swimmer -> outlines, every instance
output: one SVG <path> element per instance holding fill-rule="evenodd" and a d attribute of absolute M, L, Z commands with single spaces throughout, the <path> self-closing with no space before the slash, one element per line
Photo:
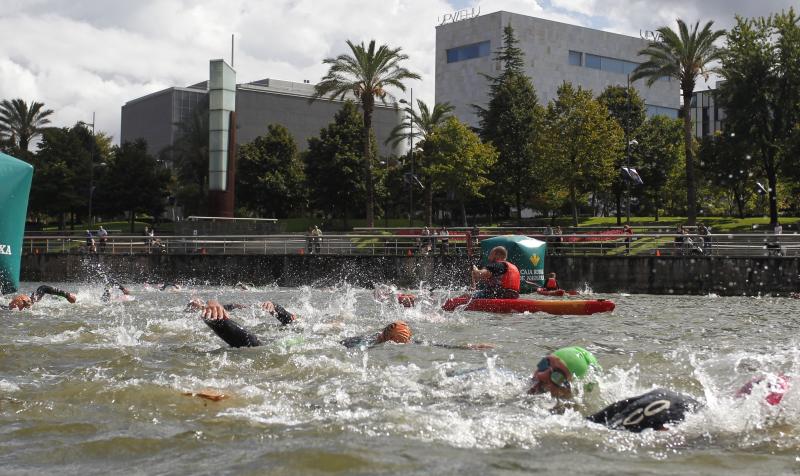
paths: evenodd
<path fill-rule="evenodd" d="M 410 326 L 405 321 L 395 321 L 386 326 L 382 331 L 361 336 L 356 336 L 345 339 L 339 342 L 347 348 L 362 347 L 371 348 L 386 342 L 393 342 L 399 344 L 411 344 L 428 345 L 450 349 L 473 350 L 485 350 L 494 349 L 493 345 L 484 343 L 457 345 L 443 344 L 418 340 L 413 338 Z"/>
<path fill-rule="evenodd" d="M 113 286 L 106 287 L 102 296 L 101 297 L 101 301 L 106 302 L 110 302 L 112 299 L 111 291 L 112 287 L 118 288 L 122 293 L 125 298 L 121 300 L 131 300 L 134 298 L 130 294 L 130 290 L 123 285 L 114 283 Z"/>
<path fill-rule="evenodd" d="M 479 269 L 474 265 L 472 269 L 472 277 L 473 283 L 477 285 L 479 290 L 473 294 L 473 298 L 486 299 L 515 299 L 519 298 L 520 285 L 520 273 L 518 268 L 512 263 L 506 261 L 508 253 L 506 249 L 500 245 L 491 250 L 488 256 L 489 262 L 485 268 Z"/>
<path fill-rule="evenodd" d="M 68 302 L 75 303 L 77 299 L 76 295 L 48 285 L 41 285 L 29 296 L 22 294 L 13 297 L 8 305 L 8 309 L 12 310 L 14 309 L 23 310 L 32 307 L 32 305 L 40 300 L 43 296 L 47 294 L 66 298 Z"/>
<path fill-rule="evenodd" d="M 160 291 L 164 291 L 169 290 L 178 291 L 182 289 L 182 287 L 176 283 L 172 282 L 168 283 L 165 283 L 160 287 Z"/>
<path fill-rule="evenodd" d="M 205 306 L 205 302 L 201 299 L 196 297 L 189 300 L 185 308 L 184 307 L 184 312 L 201 311 Z M 238 309 L 243 309 L 249 307 L 243 304 L 235 303 L 230 303 L 228 304 L 224 304 L 223 307 L 226 311 L 232 311 Z"/>
<path fill-rule="evenodd" d="M 241 282 L 237 282 L 234 286 L 235 289 L 243 290 L 247 291 L 251 289 L 250 288 L 247 284 Z"/>
<path fill-rule="evenodd" d="M 214 300 L 209 300 L 202 309 L 202 319 L 217 335 L 232 347 L 254 347 L 262 345 L 259 338 L 230 318 L 227 311 L 223 305 Z M 267 301 L 259 305 L 262 309 L 274 316 L 280 321 L 282 325 L 286 325 L 297 320 L 297 316 L 286 311 L 282 306 Z"/>
<path fill-rule="evenodd" d="M 666 424 L 682 422 L 687 413 L 694 412 L 701 406 L 699 402 L 690 397 L 665 389 L 656 389 L 641 395 L 626 399 L 612 404 L 600 411 L 587 417 L 589 421 L 605 425 L 613 429 L 618 429 L 641 433 L 644 429 L 667 430 Z M 557 399 L 568 399 L 572 397 L 572 390 L 579 382 L 583 382 L 586 390 L 591 391 L 594 383 L 586 381 L 591 369 L 601 370 L 596 358 L 586 349 L 576 346 L 559 349 L 546 356 L 538 363 L 533 377 L 534 383 L 528 393 L 533 394 L 548 392 Z"/>

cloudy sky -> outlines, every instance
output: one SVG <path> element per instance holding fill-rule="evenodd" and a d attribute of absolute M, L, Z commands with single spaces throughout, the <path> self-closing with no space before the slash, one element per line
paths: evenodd
<path fill-rule="evenodd" d="M 414 82 L 415 94 L 430 102 L 433 98 L 435 25 L 438 16 L 458 9 L 480 5 L 482 14 L 503 10 L 638 36 L 640 30 L 650 30 L 665 24 L 673 25 L 677 16 L 688 21 L 713 19 L 719 27 L 730 27 L 735 14 L 758 16 L 787 8 L 797 0 L 483 0 L 343 0 L 0 0 L 0 98 L 18 98 L 41 101 L 54 110 L 54 125 L 71 125 L 79 120 L 90 121 L 94 110 L 97 114 L 97 128 L 119 138 L 120 108 L 126 101 L 174 85 L 184 86 L 207 79 L 209 58 L 230 58 L 230 34 L 236 34 L 235 64 L 239 83 L 268 77 L 296 81 L 308 79 L 315 83 L 326 71 L 320 60 L 344 51 L 346 38 L 357 41 L 373 39 L 402 48 L 410 55 L 409 68 L 422 74 L 422 81 Z"/>

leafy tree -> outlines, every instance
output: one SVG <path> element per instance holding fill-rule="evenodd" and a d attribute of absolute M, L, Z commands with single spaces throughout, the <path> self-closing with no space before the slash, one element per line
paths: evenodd
<path fill-rule="evenodd" d="M 625 87 L 617 85 L 609 85 L 596 99 L 607 108 L 610 115 L 614 118 L 625 133 L 627 142 L 636 138 L 640 127 L 645 122 L 646 116 L 645 102 L 634 87 Z M 622 176 L 618 175 L 612 187 L 616 200 L 616 208 L 617 224 L 621 224 L 622 202 L 622 196 L 625 186 Z M 622 154 L 615 162 L 615 170 L 626 164 L 628 158 Z"/>
<path fill-rule="evenodd" d="M 320 131 L 319 137 L 310 138 L 308 142 L 309 146 L 305 155 L 307 188 L 311 193 L 310 199 L 313 206 L 331 216 L 344 218 L 346 227 L 351 212 L 358 203 L 362 202 L 366 194 L 363 154 L 363 121 L 356 105 L 351 101 L 346 101 L 341 110 L 337 112 L 332 123 Z"/>
<path fill-rule="evenodd" d="M 524 55 L 518 44 L 512 27 L 508 25 L 504 28 L 503 45 L 495 54 L 495 59 L 502 67 L 502 72 L 497 77 L 485 76 L 489 81 L 489 100 L 486 108 L 475 106 L 480 122 L 480 136 L 484 141 L 492 143 L 500 154 L 490 179 L 495 183 L 493 197 L 504 201 L 510 197 L 516 207 L 518 220 L 521 220 L 521 214 L 524 203 L 523 199 L 530 195 L 531 184 L 535 182 L 537 146 L 543 117 L 543 109 L 538 103 L 538 98 L 531 79 L 524 74 Z"/>
<path fill-rule="evenodd" d="M 236 190 L 241 204 L 266 216 L 285 218 L 294 210 L 299 209 L 305 200 L 303 165 L 300 160 L 295 142 L 288 129 L 282 125 L 270 124 L 265 135 L 257 137 L 253 142 L 240 147 L 237 177 L 238 183 Z"/>
<path fill-rule="evenodd" d="M 58 216 L 60 229 L 65 229 L 66 213 L 74 214 L 83 211 L 88 203 L 92 157 L 92 134 L 82 124 L 71 128 L 48 128 L 44 132 L 33 162 L 36 171 L 32 185 L 30 201 L 32 211 L 41 214 Z M 101 149 L 95 145 L 96 150 Z"/>
<path fill-rule="evenodd" d="M 436 128 L 443 124 L 446 119 L 451 116 L 454 108 L 450 103 L 435 103 L 432 111 L 424 101 L 418 99 L 417 104 L 419 112 L 408 106 L 404 109 L 410 120 L 397 125 L 386 140 L 387 144 L 396 146 L 413 135 L 415 148 L 421 151 L 425 140 L 433 133 Z M 425 192 L 426 205 L 425 210 L 425 219 L 427 226 L 432 226 L 432 212 L 433 190 L 430 181 L 430 177 L 423 175 L 423 181 L 426 185 Z M 423 153 L 422 160 L 426 160 Z M 422 169 L 424 164 L 420 164 Z"/>
<path fill-rule="evenodd" d="M 163 158 L 169 158 L 174 162 L 177 181 L 177 189 L 176 193 L 178 201 L 184 205 L 187 215 L 205 215 L 207 210 L 209 145 L 208 103 L 207 98 L 202 102 L 197 104 L 188 119 L 178 125 L 177 137 L 172 147 L 162 154 Z"/>
<path fill-rule="evenodd" d="M 376 97 L 384 104 L 394 98 L 387 92 L 386 87 L 394 87 L 405 92 L 404 80 L 420 79 L 419 75 L 410 71 L 400 64 L 409 58 L 406 54 L 401 53 L 401 48 L 391 48 L 385 44 L 377 48 L 374 39 L 366 47 L 363 42 L 357 45 L 348 40 L 347 43 L 353 55 L 345 54 L 323 60 L 324 64 L 330 65 L 328 72 L 315 87 L 315 93 L 311 100 L 326 96 L 343 99 L 349 94 L 355 94 L 362 107 L 362 158 L 365 165 L 366 205 L 367 226 L 374 227 L 374 214 L 375 192 L 373 178 L 374 145 L 373 140 L 372 119 Z"/>
<path fill-rule="evenodd" d="M 18 149 L 24 152 L 28 151 L 30 142 L 43 133 L 46 125 L 50 123 L 48 116 L 52 115 L 54 110 L 44 109 L 44 104 L 39 102 L 33 102 L 29 105 L 22 99 L 0 101 L 0 136 L 6 135 L 17 145 Z"/>
<path fill-rule="evenodd" d="M 702 75 L 707 77 L 710 70 L 709 65 L 720 59 L 721 51 L 713 43 L 725 34 L 724 30 L 712 30 L 713 21 L 708 21 L 701 30 L 698 21 L 690 30 L 682 20 L 677 19 L 678 33 L 666 26 L 658 28 L 659 37 L 638 53 L 648 57 L 647 61 L 639 65 L 632 73 L 631 80 L 646 79 L 646 83 L 651 86 L 658 80 L 665 77 L 673 78 L 679 81 L 683 98 L 682 113 L 684 125 L 684 138 L 687 196 L 687 218 L 690 225 L 694 225 L 696 220 L 696 194 L 692 145 L 693 137 L 691 119 L 691 100 L 698 76 Z"/>
<path fill-rule="evenodd" d="M 545 161 L 552 172 L 549 182 L 551 186 L 563 186 L 568 188 L 574 226 L 578 225 L 578 203 L 581 195 L 610 186 L 615 174 L 614 163 L 621 153 L 623 145 L 623 132 L 615 120 L 609 116 L 607 109 L 592 97 L 591 91 L 573 87 L 569 82 L 559 87 L 556 99 L 548 104 L 544 127 L 544 136 L 543 140 Z"/>
<path fill-rule="evenodd" d="M 133 232 L 136 213 L 148 213 L 155 217 L 160 216 L 164 209 L 165 198 L 168 194 L 171 178 L 170 170 L 161 165 L 156 159 L 147 153 L 146 141 L 138 140 L 114 147 L 112 156 L 109 160 L 107 170 L 101 181 L 98 191 L 99 202 L 103 202 L 105 207 L 110 211 L 120 213 L 127 211 L 129 213 L 130 231 Z"/>
<path fill-rule="evenodd" d="M 683 154 L 682 149 L 682 121 L 678 119 L 672 119 L 662 115 L 657 115 L 645 121 L 639 130 L 637 144 L 633 151 L 637 158 L 640 165 L 638 171 L 644 182 L 643 189 L 651 192 L 655 221 L 659 221 L 659 209 L 661 205 L 661 193 L 667 183 L 670 174 L 675 168 Z"/>
<path fill-rule="evenodd" d="M 446 119 L 443 124 L 433 130 L 424 142 L 423 149 L 424 153 L 429 159 L 424 166 L 424 173 L 430 177 L 432 187 L 451 192 L 460 206 L 464 227 L 467 223 L 465 202 L 474 197 L 483 197 L 481 190 L 492 183 L 486 176 L 497 159 L 497 151 L 489 144 L 482 143 L 479 137 L 463 123 L 451 116 Z"/>
<path fill-rule="evenodd" d="M 737 17 L 737 24 L 728 35 L 727 48 L 723 56 L 721 73 L 725 80 L 719 89 L 719 98 L 726 111 L 726 126 L 739 137 L 745 138 L 754 145 L 768 181 L 770 223 L 774 225 L 778 223 L 778 170 L 788 162 L 795 168 L 800 164 L 791 152 L 800 119 L 800 20 L 791 7 L 788 11 L 765 18 L 748 19 Z"/>

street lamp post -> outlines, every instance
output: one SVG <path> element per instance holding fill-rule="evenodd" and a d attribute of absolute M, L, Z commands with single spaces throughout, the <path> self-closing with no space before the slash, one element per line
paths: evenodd
<path fill-rule="evenodd" d="M 405 99 L 401 99 L 399 103 L 408 104 L 411 112 L 409 115 L 409 139 L 410 147 L 409 152 L 411 167 L 411 179 L 409 182 L 409 226 L 413 227 L 414 209 L 413 192 L 414 188 L 415 166 L 415 158 L 413 154 L 413 88 L 410 88 L 410 101 L 406 101 Z"/>
<path fill-rule="evenodd" d="M 89 226 L 91 227 L 93 224 L 93 209 L 92 211 L 93 199 L 94 185 L 93 183 L 95 163 L 94 164 L 95 146 L 95 112 L 93 112 L 93 117 L 91 125 L 92 131 L 92 142 L 91 146 L 90 167 L 90 178 L 89 197 L 88 204 Z"/>
<path fill-rule="evenodd" d="M 627 87 L 626 91 L 627 107 L 625 126 L 626 159 L 626 166 L 630 171 L 630 148 L 631 142 L 629 139 L 630 119 L 631 111 L 631 97 L 630 90 L 631 86 L 630 79 L 630 72 L 627 75 Z M 630 224 L 630 205 L 631 201 L 630 188 L 630 180 L 626 180 L 627 195 L 628 195 L 626 215 L 626 223 Z"/>

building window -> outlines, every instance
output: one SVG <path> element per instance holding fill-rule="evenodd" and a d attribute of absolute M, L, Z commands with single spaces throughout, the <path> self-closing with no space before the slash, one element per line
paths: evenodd
<path fill-rule="evenodd" d="M 569 64 L 575 66 L 582 66 L 582 54 L 581 52 L 573 51 L 570 50 L 568 60 L 569 58 Z"/>
<path fill-rule="evenodd" d="M 597 69 L 601 69 L 601 57 L 597 55 L 587 54 L 585 56 L 585 66 L 589 68 Z"/>
<path fill-rule="evenodd" d="M 646 105 L 646 113 L 648 117 L 652 117 L 657 115 L 661 115 L 666 116 L 673 119 L 678 118 L 679 114 L 679 110 L 672 108 L 647 104 Z"/>
<path fill-rule="evenodd" d="M 488 56 L 490 55 L 490 41 L 485 41 L 483 42 L 462 46 L 446 50 L 447 62 L 450 63 Z"/>

